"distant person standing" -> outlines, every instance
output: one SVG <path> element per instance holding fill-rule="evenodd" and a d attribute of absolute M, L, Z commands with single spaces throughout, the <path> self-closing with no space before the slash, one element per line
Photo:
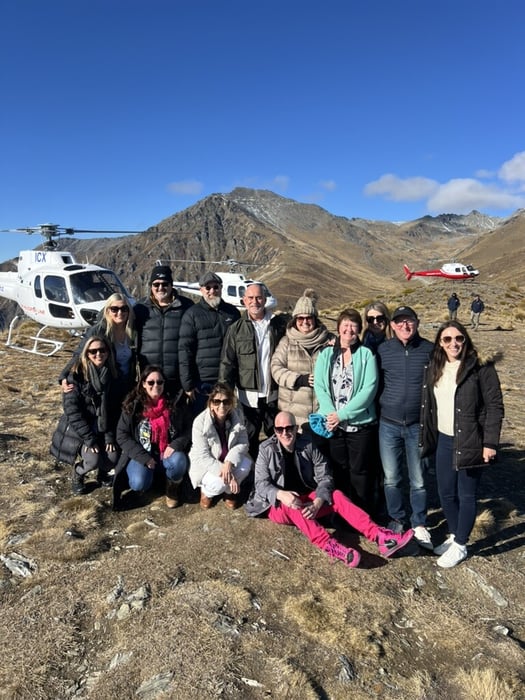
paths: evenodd
<path fill-rule="evenodd" d="M 457 312 L 461 303 L 459 298 L 454 291 L 448 299 L 447 304 L 449 315 L 449 320 L 457 320 Z"/>
<path fill-rule="evenodd" d="M 419 320 L 415 311 L 407 306 L 399 306 L 392 315 L 391 327 L 395 337 L 379 345 L 377 357 L 380 371 L 380 387 L 379 402 L 380 406 L 379 445 L 384 474 L 385 499 L 390 520 L 388 528 L 395 531 L 402 531 L 407 527 L 406 512 L 403 501 L 403 469 L 406 462 L 410 490 L 411 522 L 417 542 L 426 549 L 433 549 L 430 534 L 426 527 L 427 505 L 424 471 L 419 448 L 420 410 L 424 368 L 428 363 L 433 344 L 418 334 Z"/>
<path fill-rule="evenodd" d="M 193 403 L 193 412 L 196 416 L 204 410 L 210 390 L 217 383 L 223 342 L 227 329 L 240 318 L 240 313 L 235 307 L 222 299 L 222 278 L 213 272 L 207 272 L 200 277 L 199 284 L 202 297 L 184 315 L 181 323 L 179 339 L 179 367 L 182 387 Z"/>
<path fill-rule="evenodd" d="M 154 267 L 150 276 L 150 293 L 148 298 L 136 304 L 134 308 L 138 342 L 138 359 L 141 372 L 148 365 L 161 366 L 167 382 L 166 390 L 172 396 L 176 396 L 181 387 L 179 373 L 178 341 L 182 317 L 186 310 L 193 306 L 193 302 L 185 297 L 180 297 L 173 285 L 172 271 L 169 266 L 160 265 Z"/>
<path fill-rule="evenodd" d="M 471 326 L 474 330 L 478 330 L 479 326 L 480 318 L 481 313 L 483 312 L 485 307 L 483 302 L 478 294 L 476 294 L 471 304 Z"/>
<path fill-rule="evenodd" d="M 278 343 L 285 332 L 288 318 L 286 315 L 274 315 L 265 308 L 266 300 L 264 289 L 260 284 L 254 283 L 247 286 L 243 298 L 246 313 L 228 329 L 222 351 L 219 380 L 228 384 L 232 389 L 237 388 L 239 398 L 244 414 L 250 442 L 250 453 L 253 459 L 257 457 L 260 433 L 263 426 L 267 436 L 273 435 L 274 418 L 277 412 L 277 385 L 271 376 L 270 365 L 272 356 Z"/>

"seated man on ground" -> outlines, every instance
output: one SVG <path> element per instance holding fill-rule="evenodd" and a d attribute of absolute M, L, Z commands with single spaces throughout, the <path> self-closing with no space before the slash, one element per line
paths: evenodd
<path fill-rule="evenodd" d="M 340 491 L 333 488 L 333 481 L 325 458 L 307 437 L 298 436 L 295 416 L 289 412 L 281 412 L 276 416 L 274 426 L 275 434 L 261 444 L 255 467 L 255 488 L 245 508 L 250 516 L 258 516 L 267 513 L 270 520 L 280 524 L 294 525 L 300 529 L 314 545 L 353 568 L 358 566 L 361 557 L 357 550 L 344 546 L 329 534 L 317 519 L 335 512 L 369 540 L 377 543 L 381 555 L 388 557 L 405 546 L 413 538 L 413 530 L 398 534 L 378 526 L 370 518 L 367 513 L 355 505 Z"/>

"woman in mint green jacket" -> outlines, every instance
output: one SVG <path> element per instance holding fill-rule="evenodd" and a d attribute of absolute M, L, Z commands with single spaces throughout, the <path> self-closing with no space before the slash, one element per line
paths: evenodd
<path fill-rule="evenodd" d="M 337 323 L 338 339 L 334 346 L 325 348 L 319 355 L 314 370 L 314 390 L 319 403 L 319 412 L 325 417 L 327 429 L 333 433 L 329 441 L 329 451 L 336 487 L 343 491 L 354 503 L 369 513 L 373 511 L 374 489 L 380 464 L 378 446 L 377 420 L 375 402 L 378 385 L 378 367 L 373 353 L 362 345 L 359 338 L 362 328 L 361 315 L 354 309 L 345 309 L 339 316 Z"/>

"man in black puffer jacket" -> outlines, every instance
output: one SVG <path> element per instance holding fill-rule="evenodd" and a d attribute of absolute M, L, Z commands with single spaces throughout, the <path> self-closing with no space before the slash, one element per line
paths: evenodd
<path fill-rule="evenodd" d="M 180 375 L 182 387 L 192 401 L 194 416 L 204 410 L 208 393 L 218 380 L 221 353 L 225 334 L 229 327 L 240 318 L 240 312 L 232 305 L 222 300 L 222 281 L 219 275 L 208 271 L 200 277 L 199 282 L 202 298 L 184 315 L 181 326 L 179 340 L 179 355 Z"/>
<path fill-rule="evenodd" d="M 174 288 L 171 269 L 167 266 L 156 266 L 153 270 L 150 277 L 151 292 L 149 298 L 136 304 L 134 308 L 138 349 L 138 359 L 141 371 L 148 365 L 156 365 L 161 366 L 167 379 L 167 389 L 171 396 L 175 396 L 181 387 L 180 381 L 178 345 L 181 322 L 186 311 L 194 305 L 192 301 L 184 297 L 180 297 Z"/>

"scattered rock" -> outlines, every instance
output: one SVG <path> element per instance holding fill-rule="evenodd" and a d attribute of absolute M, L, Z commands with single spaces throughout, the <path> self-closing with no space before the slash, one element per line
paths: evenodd
<path fill-rule="evenodd" d="M 167 690 L 173 678 L 174 673 L 171 671 L 167 671 L 157 675 L 148 680 L 143 682 L 134 695 L 138 696 L 142 700 L 152 700 L 159 694 Z"/>
<path fill-rule="evenodd" d="M 37 568 L 36 562 L 35 562 L 24 556 L 13 551 L 10 555 L 0 555 L 0 559 L 9 570 L 15 575 L 23 577 L 30 577 L 36 572 Z"/>
<path fill-rule="evenodd" d="M 466 567 L 464 569 L 470 573 L 474 580 L 483 591 L 500 607 L 508 607 L 508 602 L 496 588 L 486 582 L 486 581 L 479 573 L 474 571 L 471 567 Z"/>
<path fill-rule="evenodd" d="M 343 683 L 348 683 L 354 681 L 357 677 L 357 673 L 352 663 L 345 654 L 340 654 L 338 658 L 341 664 L 341 668 L 338 676 L 338 680 Z"/>

